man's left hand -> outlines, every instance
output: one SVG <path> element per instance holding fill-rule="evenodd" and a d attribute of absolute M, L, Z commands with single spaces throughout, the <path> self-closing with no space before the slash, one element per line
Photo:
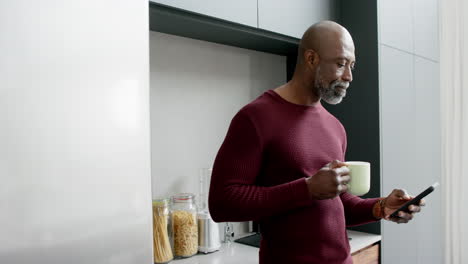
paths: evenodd
<path fill-rule="evenodd" d="M 387 220 L 398 223 L 407 223 L 413 218 L 415 213 L 421 212 L 421 207 L 425 205 L 425 201 L 422 199 L 418 205 L 409 205 L 409 213 L 400 211 L 398 213 L 398 217 L 391 218 L 390 215 L 408 201 L 415 197 L 408 195 L 406 191 L 402 189 L 394 189 L 392 192 L 385 200 L 383 214 L 384 212 L 384 219 Z"/>

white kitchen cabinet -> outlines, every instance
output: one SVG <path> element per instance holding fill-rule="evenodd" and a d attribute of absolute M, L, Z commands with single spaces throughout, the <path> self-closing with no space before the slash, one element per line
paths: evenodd
<path fill-rule="evenodd" d="M 379 26 L 380 42 L 388 46 L 394 47 L 407 52 L 413 53 L 414 47 L 414 37 L 413 8 L 414 2 L 411 0 L 384 0 L 378 1 L 379 7 Z"/>
<path fill-rule="evenodd" d="M 379 3 L 380 42 L 386 45 L 397 48 L 416 55 L 436 61 L 439 59 L 438 34 L 438 0 L 381 0 Z"/>
<path fill-rule="evenodd" d="M 0 263 L 16 264 L 29 263 L 70 263 L 77 264 L 98 263 L 105 264 L 152 263 L 152 230 L 150 160 L 149 96 L 148 1 L 45 0 L 41 1 L 18 0 L 14 1 L 0 1 L 0 48 L 3 52 L 0 61 L 0 182 L 1 237 Z"/>
<path fill-rule="evenodd" d="M 414 54 L 437 61 L 439 60 L 439 52 L 438 29 L 438 0 L 415 0 L 414 5 Z"/>
<path fill-rule="evenodd" d="M 257 27 L 257 1 L 253 0 L 239 0 L 235 1 L 223 0 L 208 0 L 204 1 L 190 0 L 150 0 L 150 1 L 181 9 L 226 20 L 250 26 Z"/>
<path fill-rule="evenodd" d="M 381 98 L 382 158 L 384 179 L 383 190 L 383 195 L 387 195 L 392 189 L 398 186 L 416 192 L 420 188 L 424 187 L 417 184 L 413 186 L 408 185 L 414 182 L 410 180 L 411 176 L 418 172 L 414 165 L 414 161 L 416 146 L 416 103 L 417 96 L 414 87 L 413 58 L 411 55 L 393 48 L 388 47 L 381 45 L 381 52 L 380 61 L 381 65 L 380 74 Z"/>
<path fill-rule="evenodd" d="M 417 96 L 414 87 L 413 56 L 405 52 L 389 47 L 381 45 L 381 55 L 380 59 L 381 69 L 380 75 L 381 101 L 382 174 L 383 180 L 382 195 L 386 196 L 395 188 L 403 188 L 412 194 L 416 194 L 427 185 L 421 180 L 417 180 L 420 174 L 419 167 L 415 166 L 415 158 L 419 152 L 416 148 L 416 104 Z M 400 263 L 402 259 L 407 263 L 417 263 L 418 254 L 414 251 L 419 239 L 415 232 L 414 225 L 417 219 L 407 225 L 400 225 L 387 221 L 382 221 L 382 256 L 386 263 Z"/>
<path fill-rule="evenodd" d="M 393 188 L 403 188 L 413 195 L 417 194 L 436 181 L 440 182 L 441 154 L 439 95 L 440 91 L 439 82 L 439 66 L 437 62 L 431 59 L 424 58 L 419 55 L 407 50 L 402 50 L 404 43 L 410 43 L 405 40 L 399 40 L 399 42 L 385 43 L 384 40 L 392 41 L 401 38 L 390 34 L 399 30 L 399 23 L 392 29 L 388 23 L 386 30 L 381 32 L 380 55 L 380 72 L 379 76 L 381 99 L 381 107 L 382 195 L 388 195 Z M 398 225 L 384 220 L 382 226 L 382 257 L 383 263 L 400 263 L 404 259 L 406 263 L 442 264 L 443 256 L 442 244 L 441 192 L 440 189 L 425 198 L 428 206 L 409 223 L 405 225 Z M 420 46 L 420 50 L 430 51 L 434 49 L 432 43 L 428 43 L 425 47 Z M 416 13 L 410 20 L 417 20 Z M 381 14 L 387 10 L 381 10 Z M 418 44 L 423 45 L 423 41 Z"/>
<path fill-rule="evenodd" d="M 439 73 L 439 64 L 430 60 L 415 56 L 414 61 L 415 76 L 414 83 L 416 94 L 418 99 L 415 103 L 416 107 L 416 148 L 418 152 L 415 158 L 415 165 L 418 169 L 418 174 L 423 176 L 419 181 L 427 185 L 440 180 L 441 162 L 440 141 L 441 133 L 440 128 Z M 443 243 L 442 219 L 441 215 L 442 209 L 442 202 L 441 188 L 425 198 L 428 205 L 424 209 L 415 219 L 416 233 L 419 239 L 417 245 L 416 250 L 423 253 L 418 255 L 418 263 L 443 263 Z M 419 186 L 419 191 L 425 187 Z"/>
<path fill-rule="evenodd" d="M 289 1 L 275 0 L 258 0 L 258 14 L 259 28 L 298 38 L 301 38 L 305 30 L 311 25 L 322 20 L 334 20 L 337 16 L 337 12 L 338 8 L 335 0 L 316 0 L 312 1 L 308 0 L 293 0 Z"/>

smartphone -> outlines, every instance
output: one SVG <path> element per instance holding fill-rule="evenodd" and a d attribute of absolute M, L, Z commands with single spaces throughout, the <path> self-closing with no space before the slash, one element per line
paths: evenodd
<path fill-rule="evenodd" d="M 407 202 L 389 216 L 392 218 L 399 218 L 398 213 L 399 212 L 401 211 L 409 213 L 409 209 L 408 209 L 410 205 L 419 205 L 420 200 L 435 190 L 435 188 L 440 184 L 437 182 L 435 183 L 426 189 L 414 198 L 411 200 Z"/>

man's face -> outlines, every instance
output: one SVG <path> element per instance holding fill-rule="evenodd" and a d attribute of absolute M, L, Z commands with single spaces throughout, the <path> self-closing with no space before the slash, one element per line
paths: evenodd
<path fill-rule="evenodd" d="M 343 43 L 335 48 L 330 48 L 327 53 L 320 57 L 320 61 L 315 73 L 315 81 L 314 88 L 320 97 L 326 102 L 330 104 L 339 104 L 346 95 L 346 91 L 352 80 L 352 71 L 354 68 L 355 61 L 354 50 L 354 45 L 352 43 Z"/>

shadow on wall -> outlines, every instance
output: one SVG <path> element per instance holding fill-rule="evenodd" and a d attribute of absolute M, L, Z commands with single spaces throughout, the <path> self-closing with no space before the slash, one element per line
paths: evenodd
<path fill-rule="evenodd" d="M 284 56 L 274 55 L 266 53 L 257 52 L 256 56 L 250 56 L 249 60 L 250 72 L 250 96 L 251 100 L 254 100 L 264 92 L 268 90 L 277 88 L 279 86 L 283 85 L 286 81 L 286 57 Z M 272 56 L 276 56 L 276 59 L 272 60 Z"/>

